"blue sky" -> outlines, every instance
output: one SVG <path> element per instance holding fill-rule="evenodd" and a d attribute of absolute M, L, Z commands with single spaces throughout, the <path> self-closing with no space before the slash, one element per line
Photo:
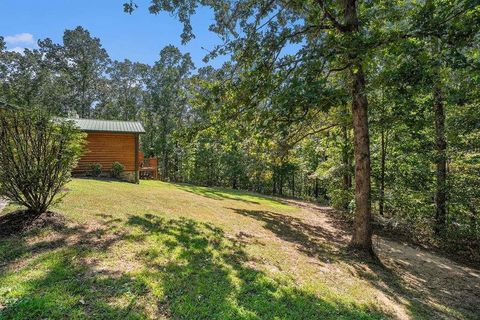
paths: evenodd
<path fill-rule="evenodd" d="M 183 52 L 190 52 L 196 67 L 206 66 L 201 60 L 207 52 L 201 48 L 211 49 L 222 41 L 216 35 L 208 31 L 208 27 L 213 21 L 213 14 L 208 8 L 201 8 L 193 18 L 192 23 L 196 38 L 186 45 L 181 45 L 180 37 L 182 26 L 177 19 L 165 13 L 154 15 L 147 12 L 149 0 L 135 0 L 139 7 L 131 16 L 123 12 L 123 0 L 2 0 L 0 6 L 0 35 L 5 37 L 8 49 L 33 48 L 37 39 L 50 38 L 57 43 L 61 43 L 63 33 L 65 29 L 72 29 L 80 25 L 88 29 L 93 36 L 100 38 L 102 45 L 108 52 L 111 58 L 119 60 L 127 59 L 151 64 L 157 60 L 160 50 L 168 44 L 176 45 Z M 209 64 L 219 66 L 225 59 L 219 58 Z"/>

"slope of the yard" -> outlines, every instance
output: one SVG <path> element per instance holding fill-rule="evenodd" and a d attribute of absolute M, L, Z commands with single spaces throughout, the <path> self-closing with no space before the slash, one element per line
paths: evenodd
<path fill-rule="evenodd" d="M 429 253 L 387 240 L 375 238 L 376 246 L 384 267 L 353 257 L 345 250 L 349 234 L 334 221 L 328 209 L 274 199 L 253 194 L 217 189 L 144 181 L 139 185 L 117 182 L 76 179 L 68 185 L 69 193 L 54 210 L 66 219 L 52 218 L 51 227 L 33 230 L 0 240 L 0 319 L 305 319 L 452 319 L 480 319 L 480 276 L 478 271 L 464 267 Z"/>

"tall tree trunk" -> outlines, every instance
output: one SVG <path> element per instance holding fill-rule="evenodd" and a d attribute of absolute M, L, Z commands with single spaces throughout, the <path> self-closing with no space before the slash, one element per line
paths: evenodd
<path fill-rule="evenodd" d="M 350 172 L 350 165 L 349 142 L 348 128 L 345 124 L 342 128 L 343 143 L 342 152 L 342 160 L 344 169 L 343 172 L 343 190 L 346 192 L 350 192 L 350 190 L 352 186 L 352 180 Z M 344 201 L 346 202 L 342 205 L 346 211 L 348 208 L 348 201 Z"/>
<path fill-rule="evenodd" d="M 292 178 L 292 198 L 296 197 L 295 196 L 295 174 L 293 171 Z"/>
<path fill-rule="evenodd" d="M 385 130 L 382 125 L 381 134 L 381 162 L 380 183 L 380 188 L 379 209 L 379 213 L 382 217 L 384 214 L 385 191 L 385 181 L 386 159 L 386 145 Z"/>
<path fill-rule="evenodd" d="M 355 174 L 355 200 L 356 206 L 353 236 L 351 242 L 351 246 L 362 250 L 368 253 L 373 253 L 372 242 L 371 211 L 371 191 L 370 178 L 371 174 L 370 161 L 369 135 L 368 122 L 368 101 L 365 92 L 365 81 L 361 64 L 357 63 L 357 70 L 351 72 L 353 82 L 352 87 L 352 96 L 353 100 L 352 105 L 354 136 Z"/>
<path fill-rule="evenodd" d="M 179 150 L 178 144 L 179 143 L 175 142 L 174 162 L 173 168 L 173 180 L 174 182 L 178 182 L 180 179 L 181 171 L 180 166 L 181 168 L 181 162 L 178 150 Z"/>
<path fill-rule="evenodd" d="M 279 182 L 278 191 L 280 196 L 283 196 L 283 183 L 284 185 L 283 176 L 283 172 L 280 172 L 279 177 Z"/>
<path fill-rule="evenodd" d="M 351 247 L 361 250 L 369 254 L 373 254 L 372 239 L 371 212 L 371 186 L 370 178 L 371 174 L 370 161 L 369 135 L 368 120 L 368 100 L 366 94 L 366 87 L 362 61 L 356 52 L 352 51 L 349 55 L 351 86 L 354 139 L 355 177 L 355 201 L 356 205 L 354 227 L 353 235 L 350 243 Z M 344 16 L 347 32 L 359 34 L 359 27 L 356 0 L 343 0 Z"/>
<path fill-rule="evenodd" d="M 277 176 L 276 169 L 274 169 L 273 172 L 273 177 L 272 194 L 275 195 L 276 195 L 277 191 Z"/>
<path fill-rule="evenodd" d="M 164 181 L 168 181 L 168 154 L 166 149 L 164 149 L 163 153 L 163 157 L 162 161 L 163 165 L 163 179 Z"/>
<path fill-rule="evenodd" d="M 446 180 L 447 172 L 446 149 L 445 126 L 445 117 L 442 91 L 439 85 L 436 85 L 434 89 L 434 102 L 435 124 L 436 152 L 436 192 L 435 203 L 436 201 L 435 230 L 438 235 L 443 232 L 445 228 L 446 218 Z"/>

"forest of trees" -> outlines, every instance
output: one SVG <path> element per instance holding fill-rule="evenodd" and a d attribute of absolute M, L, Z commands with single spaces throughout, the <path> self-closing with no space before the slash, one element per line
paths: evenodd
<path fill-rule="evenodd" d="M 327 203 L 356 217 L 353 245 L 369 249 L 371 245 L 371 216 L 383 225 L 405 233 L 417 240 L 462 250 L 468 255 L 478 255 L 480 235 L 480 6 L 475 0 L 455 1 L 396 2 L 316 1 L 257 1 L 244 0 L 225 4 L 199 1 L 215 10 L 215 24 L 210 28 L 226 42 L 210 52 L 206 59 L 225 54 L 230 59 L 221 67 L 196 69 L 189 54 L 173 46 L 164 47 L 153 65 L 129 61 L 112 61 L 100 41 L 82 27 L 65 31 L 61 44 L 47 39 L 38 41 L 38 48 L 20 53 L 7 51 L 0 37 L 0 100 L 24 107 L 40 106 L 59 116 L 142 121 L 147 132 L 140 140 L 144 154 L 159 157 L 159 172 L 162 180 L 232 188 L 317 201 Z M 182 41 L 186 42 L 194 36 L 189 19 L 196 9 L 197 1 L 152 1 L 150 12 L 170 11 L 185 25 Z M 136 3 L 124 4 L 127 12 L 135 15 Z"/>

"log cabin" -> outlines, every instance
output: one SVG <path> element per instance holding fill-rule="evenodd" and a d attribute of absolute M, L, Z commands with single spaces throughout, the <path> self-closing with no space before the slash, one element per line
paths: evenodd
<path fill-rule="evenodd" d="M 88 171 L 90 164 L 97 163 L 101 165 L 103 174 L 109 174 L 112 168 L 113 162 L 120 162 L 124 167 L 124 171 L 121 178 L 130 182 L 139 183 L 139 135 L 145 133 L 143 126 L 140 122 L 124 121 L 116 121 L 85 119 L 71 119 L 79 129 L 87 134 L 85 152 L 81 157 L 77 166 L 73 171 L 73 175 L 85 175 Z"/>

